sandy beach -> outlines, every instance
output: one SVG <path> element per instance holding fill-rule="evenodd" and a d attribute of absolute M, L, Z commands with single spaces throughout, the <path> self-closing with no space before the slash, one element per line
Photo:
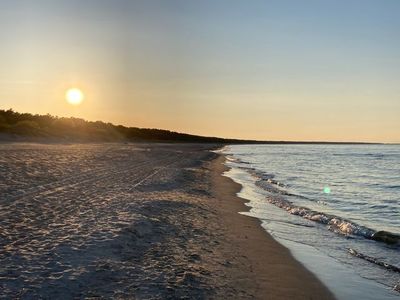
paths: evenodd
<path fill-rule="evenodd" d="M 0 200 L 0 281 L 1 299 L 74 299 L 78 298 L 153 299 L 333 299 L 332 295 L 319 280 L 292 257 L 289 251 L 274 240 L 262 229 L 258 220 L 238 213 L 247 210 L 243 200 L 235 196 L 241 187 L 222 174 L 226 169 L 223 156 L 209 151 L 217 146 L 186 144 L 73 144 L 69 145 L 21 144 L 2 143 L 0 147 L 0 192 L 2 196 Z"/>

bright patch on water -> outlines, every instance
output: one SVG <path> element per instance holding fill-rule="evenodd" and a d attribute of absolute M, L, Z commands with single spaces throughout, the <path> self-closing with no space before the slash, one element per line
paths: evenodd
<path fill-rule="evenodd" d="M 249 199 L 250 215 L 260 218 L 265 229 L 278 239 L 304 244 L 312 247 L 350 269 L 355 275 L 374 281 L 377 287 L 374 297 L 378 299 L 385 299 L 395 293 L 394 297 L 398 299 L 399 293 L 389 291 L 400 284 L 400 272 L 395 271 L 400 268 L 400 179 L 400 146 L 396 145 L 236 145 L 226 148 L 225 152 L 228 156 L 227 165 L 233 168 L 226 174 L 244 186 L 239 196 Z M 357 284 L 353 289 L 367 290 L 363 280 L 354 279 Z M 316 261 L 313 270 L 325 270 L 321 262 Z M 332 274 L 333 280 L 337 280 L 341 275 Z M 367 300 L 372 295 L 365 295 Z M 337 289 L 343 288 L 337 285 Z"/>
<path fill-rule="evenodd" d="M 330 194 L 331 192 L 331 191 L 330 187 L 324 187 L 323 192 L 326 194 Z"/>

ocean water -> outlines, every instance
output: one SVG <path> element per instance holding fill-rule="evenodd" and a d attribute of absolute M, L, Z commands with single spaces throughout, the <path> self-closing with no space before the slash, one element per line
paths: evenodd
<path fill-rule="evenodd" d="M 332 289 L 338 299 L 354 299 L 358 297 L 365 299 L 400 299 L 400 145 L 232 145 L 222 150 L 227 156 L 227 164 L 231 169 L 225 174 L 243 186 L 240 196 L 249 200 L 248 205 L 252 208 L 248 214 L 260 219 L 264 228 L 278 240 L 290 249 L 294 255 Z"/>

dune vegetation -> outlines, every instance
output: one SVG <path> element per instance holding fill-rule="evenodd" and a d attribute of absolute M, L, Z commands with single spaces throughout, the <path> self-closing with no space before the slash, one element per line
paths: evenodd
<path fill-rule="evenodd" d="M 49 115 L 41 115 L 26 113 L 20 113 L 10 109 L 8 110 L 0 110 L 0 134 L 4 137 L 11 138 L 52 139 L 66 141 L 110 142 L 125 141 L 129 141 L 136 142 L 140 141 L 147 142 L 184 142 L 209 143 L 243 143 L 243 140 L 227 139 L 212 137 L 207 137 L 175 132 L 167 130 L 130 127 L 97 121 L 87 121 L 83 119 L 71 117 L 60 117 Z"/>

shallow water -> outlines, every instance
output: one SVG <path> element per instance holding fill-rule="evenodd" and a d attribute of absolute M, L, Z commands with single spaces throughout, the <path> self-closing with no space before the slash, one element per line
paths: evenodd
<path fill-rule="evenodd" d="M 251 209 L 250 214 L 261 219 L 265 228 L 279 240 L 305 244 L 331 258 L 345 268 L 351 269 L 350 276 L 368 279 L 382 289 L 381 295 L 378 288 L 369 286 L 382 297 L 400 283 L 400 248 L 398 238 L 400 231 L 400 146 L 394 145 L 235 145 L 225 149 L 228 158 L 227 165 L 233 168 L 226 174 L 244 186 L 241 196 L 250 200 Z M 355 280 L 354 289 L 360 289 L 359 282 L 368 282 Z M 318 269 L 319 259 L 315 263 L 310 269 Z M 351 292 L 345 294 L 351 298 Z M 340 295 L 341 300 L 347 297 Z M 394 294 L 389 292 L 389 298 Z M 366 284 L 363 289 L 368 290 Z"/>

